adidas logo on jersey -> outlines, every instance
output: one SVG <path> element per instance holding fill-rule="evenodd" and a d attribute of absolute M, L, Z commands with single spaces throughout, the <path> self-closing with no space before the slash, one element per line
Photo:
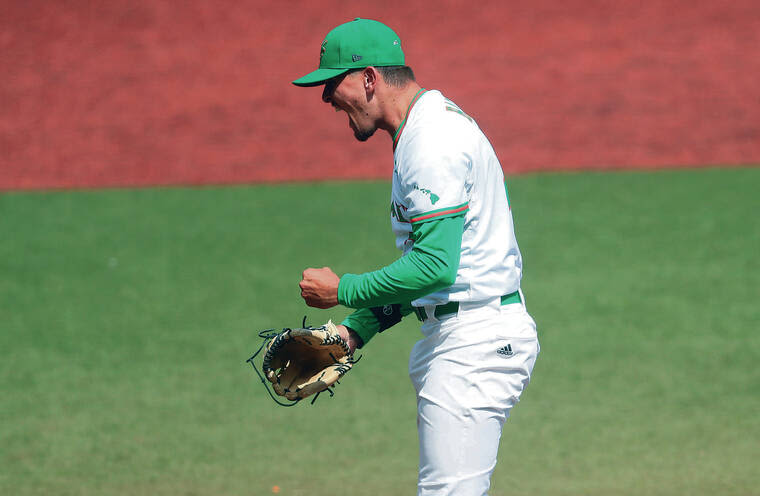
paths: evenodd
<path fill-rule="evenodd" d="M 504 356 L 509 357 L 513 356 L 514 354 L 513 350 L 512 349 L 511 344 L 508 344 L 504 346 L 498 349 L 497 348 L 497 353 Z"/>

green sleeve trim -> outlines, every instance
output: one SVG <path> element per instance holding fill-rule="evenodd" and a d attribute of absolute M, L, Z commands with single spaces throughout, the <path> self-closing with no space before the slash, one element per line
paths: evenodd
<path fill-rule="evenodd" d="M 468 211 L 469 208 L 468 201 L 459 205 L 444 208 L 423 213 L 411 218 L 410 222 L 414 224 L 415 223 L 456 216 L 463 215 Z"/>
<path fill-rule="evenodd" d="M 382 332 L 396 324 L 404 317 L 412 313 L 413 309 L 410 302 L 406 302 L 401 304 L 388 305 L 381 307 L 365 308 L 357 310 L 344 319 L 341 324 L 352 329 L 361 337 L 363 342 L 362 347 L 368 343 L 376 334 Z M 392 313 L 389 317 L 385 314 L 387 307 L 392 307 Z"/>
<path fill-rule="evenodd" d="M 341 277 L 338 289 L 338 300 L 340 304 L 352 308 L 366 308 L 391 304 L 401 301 L 412 301 L 450 286 L 454 283 L 459 265 L 462 235 L 464 228 L 464 214 L 437 219 L 430 222 L 422 222 L 413 225 L 413 237 L 415 242 L 412 250 L 391 264 L 378 270 L 361 274 L 345 274 Z"/>

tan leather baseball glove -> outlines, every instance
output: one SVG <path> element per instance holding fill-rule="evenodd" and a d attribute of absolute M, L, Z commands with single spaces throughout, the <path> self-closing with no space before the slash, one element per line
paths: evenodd
<path fill-rule="evenodd" d="M 351 369 L 355 361 L 349 351 L 349 347 L 331 320 L 324 325 L 319 327 L 285 328 L 280 333 L 270 336 L 266 345 L 261 367 L 265 377 L 272 383 L 272 388 L 276 394 L 295 402 L 326 390 L 333 394 L 330 388 L 337 384 L 339 379 Z"/>

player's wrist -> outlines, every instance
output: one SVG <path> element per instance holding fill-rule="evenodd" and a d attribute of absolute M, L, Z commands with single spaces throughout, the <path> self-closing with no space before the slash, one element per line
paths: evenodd
<path fill-rule="evenodd" d="M 347 326 L 341 324 L 336 326 L 341 337 L 348 343 L 351 353 L 352 353 L 357 349 L 362 347 L 364 343 L 362 337 L 351 328 Z"/>

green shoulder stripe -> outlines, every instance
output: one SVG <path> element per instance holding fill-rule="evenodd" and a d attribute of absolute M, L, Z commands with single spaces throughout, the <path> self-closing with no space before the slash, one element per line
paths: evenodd
<path fill-rule="evenodd" d="M 444 208 L 423 213 L 411 218 L 410 221 L 412 223 L 457 216 L 465 214 L 469 208 L 468 202 L 456 206 Z"/>
<path fill-rule="evenodd" d="M 461 108 L 448 98 L 445 98 L 444 100 L 446 104 L 446 110 L 454 112 L 459 114 L 467 118 L 470 122 L 475 123 L 474 119 L 463 111 L 462 112 Z"/>

